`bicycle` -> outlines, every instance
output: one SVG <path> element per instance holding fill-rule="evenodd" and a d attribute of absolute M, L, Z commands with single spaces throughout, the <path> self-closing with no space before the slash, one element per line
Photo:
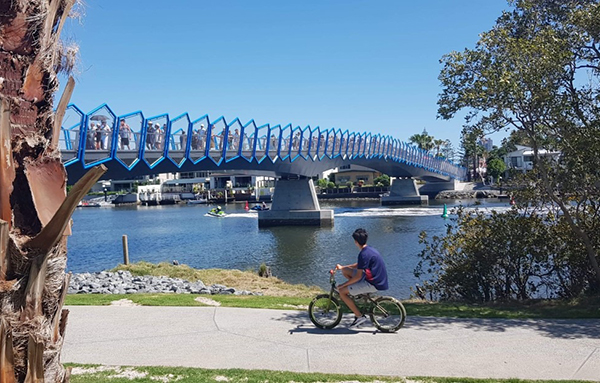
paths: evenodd
<path fill-rule="evenodd" d="M 371 320 L 375 327 L 381 331 L 386 333 L 395 332 L 403 326 L 406 318 L 406 311 L 401 302 L 394 298 L 389 296 L 377 296 L 373 297 L 370 293 L 365 294 L 360 294 L 352 298 L 368 305 L 368 310 L 365 314 L 369 315 Z M 317 327 L 323 329 L 332 329 L 340 323 L 342 316 L 341 306 L 339 298 L 339 294 L 336 290 L 335 270 L 329 270 L 331 288 L 329 294 L 319 294 L 310 302 L 308 310 L 311 322 Z"/>

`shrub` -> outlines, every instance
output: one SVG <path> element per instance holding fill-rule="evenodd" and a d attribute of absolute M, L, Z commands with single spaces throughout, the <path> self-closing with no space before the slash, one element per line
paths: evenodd
<path fill-rule="evenodd" d="M 261 277 L 263 277 L 267 278 L 272 276 L 270 268 L 264 263 L 262 263 L 259 267 L 258 271 L 258 275 Z"/>
<path fill-rule="evenodd" d="M 385 187 L 390 186 L 390 178 L 388 175 L 382 174 L 382 175 L 374 179 L 374 185 L 380 187 Z"/>
<path fill-rule="evenodd" d="M 317 186 L 323 189 L 326 188 L 327 188 L 329 181 L 326 179 L 319 179 L 317 182 Z"/>
<path fill-rule="evenodd" d="M 468 212 L 459 207 L 456 222 L 447 225 L 446 236 L 429 238 L 425 232 L 420 233 L 420 242 L 426 246 L 419 255 L 421 259 L 414 271 L 415 277 L 424 278 L 423 285 L 426 291 L 437 299 L 446 300 L 464 300 L 474 302 L 484 302 L 508 300 L 526 300 L 532 298 L 576 297 L 593 286 L 594 276 L 584 257 L 581 257 L 581 245 L 572 239 L 562 219 L 549 214 L 539 214 L 535 212 L 514 208 L 507 212 L 486 214 L 482 211 Z"/>

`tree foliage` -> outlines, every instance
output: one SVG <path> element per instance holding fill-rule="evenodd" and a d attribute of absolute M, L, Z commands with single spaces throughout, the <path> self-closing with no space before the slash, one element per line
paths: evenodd
<path fill-rule="evenodd" d="M 467 111 L 465 134 L 479 135 L 502 130 L 514 130 L 533 147 L 534 170 L 523 177 L 519 186 L 522 191 L 520 198 L 534 205 L 559 208 L 572 240 L 577 241 L 585 250 L 589 264 L 596 274 L 596 283 L 600 284 L 600 268 L 598 264 L 597 222 L 600 216 L 600 158 L 597 154 L 600 150 L 600 6 L 596 0 L 517 0 L 512 2 L 513 8 L 500 16 L 493 29 L 482 34 L 475 48 L 448 54 L 442 58 L 443 68 L 439 77 L 442 84 L 442 92 L 438 101 L 438 115 L 447 120 L 461 110 Z M 560 156 L 545 156 L 546 151 L 560 152 Z"/>
<path fill-rule="evenodd" d="M 417 145 L 418 148 L 429 151 L 430 150 L 432 150 L 435 146 L 434 141 L 434 137 L 429 135 L 426 131 L 422 131 L 424 132 L 421 134 L 415 134 L 410 137 L 409 136 L 409 141 Z"/>
<path fill-rule="evenodd" d="M 381 186 L 386 187 L 390 186 L 390 177 L 387 175 L 386 174 L 382 174 L 374 179 L 373 181 L 375 186 Z"/>
<path fill-rule="evenodd" d="M 327 179 L 319 179 L 317 182 L 317 186 L 324 189 L 325 188 L 327 188 L 328 184 L 330 181 Z"/>
<path fill-rule="evenodd" d="M 503 174 L 506 169 L 506 165 L 505 165 L 504 161 L 498 158 L 491 158 L 487 163 L 487 172 L 488 174 L 496 179 Z"/>
<path fill-rule="evenodd" d="M 522 209 L 514 208 L 507 212 L 488 215 L 482 211 L 469 212 L 461 208 L 457 212 L 456 223 L 447 225 L 446 236 L 428 237 L 426 233 L 421 233 L 420 242 L 426 246 L 420 254 L 421 259 L 415 270 L 415 275 L 424 280 L 424 288 L 438 299 L 451 300 L 464 300 L 474 302 L 486 302 L 502 300 L 522 300 L 537 298 L 575 297 L 594 288 L 595 276 L 588 262 L 579 255 L 584 250 L 580 242 L 571 237 L 563 215 L 543 214 L 536 209 Z"/>

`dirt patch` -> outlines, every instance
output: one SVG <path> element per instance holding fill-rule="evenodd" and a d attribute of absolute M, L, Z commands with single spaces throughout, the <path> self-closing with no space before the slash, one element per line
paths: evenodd
<path fill-rule="evenodd" d="M 221 306 L 221 303 L 206 297 L 198 296 L 200 297 L 195 298 L 194 300 L 200 303 L 210 306 Z"/>
<path fill-rule="evenodd" d="M 122 299 L 118 300 L 112 301 L 110 305 L 113 306 L 120 306 L 127 307 L 136 306 L 140 306 L 140 304 L 134 302 L 128 299 Z"/>
<path fill-rule="evenodd" d="M 110 366 L 100 366 L 98 367 L 92 367 L 88 368 L 82 367 L 74 367 L 71 372 L 72 375 L 92 375 L 104 372 L 113 372 L 115 373 L 105 377 L 109 379 L 123 379 L 134 380 L 148 377 L 152 380 L 167 383 L 174 382 L 183 379 L 183 377 L 171 374 L 158 376 L 148 376 L 149 374 L 143 371 L 138 371 L 132 367 Z"/>
<path fill-rule="evenodd" d="M 306 305 L 298 305 L 284 304 L 279 305 L 282 307 L 289 308 L 304 310 L 308 310 L 308 306 Z"/>

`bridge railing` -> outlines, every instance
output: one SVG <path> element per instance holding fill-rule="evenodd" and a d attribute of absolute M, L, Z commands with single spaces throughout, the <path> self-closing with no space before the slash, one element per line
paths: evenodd
<path fill-rule="evenodd" d="M 80 160 L 86 168 L 100 163 L 116 159 L 129 169 L 144 160 L 151 169 L 167 158 L 177 167 L 181 167 L 188 160 L 195 164 L 204 160 L 211 160 L 217 165 L 240 158 L 260 162 L 268 158 L 272 161 L 295 161 L 299 159 L 318 161 L 327 158 L 341 158 L 345 160 L 364 158 L 399 162 L 447 177 L 462 180 L 466 178 L 466 169 L 450 161 L 389 136 L 365 132 L 361 133 L 307 126 L 303 128 L 289 124 L 272 126 L 268 124 L 257 127 L 253 120 L 244 124 L 237 118 L 228 124 L 224 117 L 211 121 L 207 115 L 191 122 L 187 112 L 171 120 L 166 113 L 148 118 L 138 111 L 117 117 L 105 103 L 86 114 L 72 104 L 67 108 L 61 130 L 60 144 L 66 167 Z"/>

